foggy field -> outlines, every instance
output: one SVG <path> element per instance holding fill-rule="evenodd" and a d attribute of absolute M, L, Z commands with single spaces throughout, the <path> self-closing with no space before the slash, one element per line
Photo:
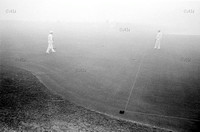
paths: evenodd
<path fill-rule="evenodd" d="M 153 50 L 157 29 L 156 27 L 148 27 L 144 25 L 134 25 L 127 23 L 63 23 L 59 22 L 55 23 L 46 23 L 11 21 L 2 21 L 0 48 L 0 64 L 9 63 L 30 71 L 40 79 L 49 89 L 78 104 L 101 112 L 128 119 L 144 123 L 177 130 L 191 131 L 196 129 L 199 122 L 200 104 L 200 36 L 196 35 L 187 35 L 169 34 L 164 32 L 163 40 L 161 44 L 161 50 Z M 50 30 L 54 30 L 56 53 L 49 54 L 45 54 L 47 46 L 47 36 Z M 120 115 L 119 111 L 124 109 L 130 93 L 130 102 L 128 103 L 127 110 L 124 115 Z M 121 31 L 127 27 L 130 31 Z M 134 79 L 136 83 L 133 87 Z"/>

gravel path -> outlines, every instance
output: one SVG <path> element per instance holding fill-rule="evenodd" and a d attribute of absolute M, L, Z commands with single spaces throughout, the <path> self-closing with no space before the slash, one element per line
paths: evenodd
<path fill-rule="evenodd" d="M 0 131 L 11 132 L 21 131 L 52 132 L 167 132 L 167 130 L 162 129 L 158 128 L 122 120 L 99 113 L 74 104 L 50 92 L 43 84 L 38 81 L 38 79 L 29 72 L 16 67 L 0 65 Z"/>

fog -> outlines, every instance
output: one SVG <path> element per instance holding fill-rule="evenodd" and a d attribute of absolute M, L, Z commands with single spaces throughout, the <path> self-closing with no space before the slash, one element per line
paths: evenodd
<path fill-rule="evenodd" d="M 5 66 L 9 65 L 19 67 L 33 73 L 48 89 L 81 106 L 87 107 L 94 110 L 130 120 L 164 128 L 174 128 L 182 130 L 186 130 L 195 128 L 199 122 L 200 108 L 200 50 L 200 1 L 190 0 L 56 0 L 0 0 L 0 65 Z M 53 46 L 56 52 L 52 52 L 48 53 L 48 34 L 51 29 L 53 32 L 54 41 Z M 156 35 L 159 28 L 163 33 L 161 44 L 161 49 L 154 47 Z M 120 111 L 126 111 L 126 114 L 121 115 Z"/>
<path fill-rule="evenodd" d="M 119 22 L 123 23 L 123 22 L 135 24 L 142 24 L 151 26 L 155 26 L 169 33 L 199 34 L 200 32 L 198 29 L 200 29 L 200 2 L 193 0 L 155 0 L 147 1 L 149 0 L 108 0 L 110 1 L 102 0 L 83 0 L 85 1 L 77 0 L 58 0 L 60 1 L 52 0 L 45 0 L 41 1 L 37 0 L 19 0 L 0 0 L 0 20 L 24 20 L 28 21 L 59 22 L 90 22 L 94 23 L 103 22 L 114 23 Z"/>

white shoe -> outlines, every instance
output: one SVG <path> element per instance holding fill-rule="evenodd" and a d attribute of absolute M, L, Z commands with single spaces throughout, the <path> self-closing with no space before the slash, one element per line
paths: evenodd
<path fill-rule="evenodd" d="M 49 54 L 49 52 L 45 52 L 48 54 Z"/>

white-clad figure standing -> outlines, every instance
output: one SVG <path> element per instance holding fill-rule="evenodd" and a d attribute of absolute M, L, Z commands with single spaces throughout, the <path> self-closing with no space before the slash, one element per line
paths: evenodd
<path fill-rule="evenodd" d="M 54 40 L 53 35 L 53 31 L 50 31 L 48 37 L 48 47 L 46 51 L 46 53 L 49 53 L 50 49 L 52 52 L 57 52 L 52 48 L 54 48 L 53 45 Z"/>
<path fill-rule="evenodd" d="M 156 37 L 156 39 L 154 49 L 160 49 L 161 39 L 162 41 L 162 35 L 163 35 L 161 31 L 159 29 Z"/>

